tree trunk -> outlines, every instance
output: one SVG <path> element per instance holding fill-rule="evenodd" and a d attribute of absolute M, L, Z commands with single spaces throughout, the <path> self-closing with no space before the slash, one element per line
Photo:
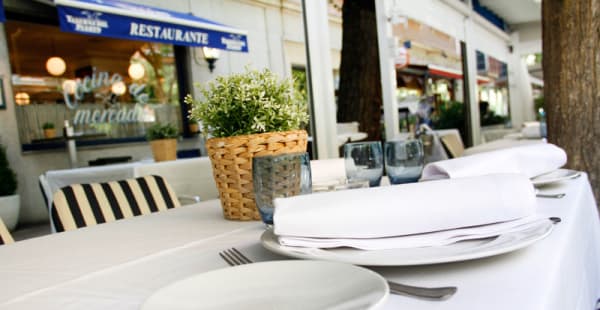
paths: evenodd
<path fill-rule="evenodd" d="M 342 9 L 343 27 L 343 36 L 340 71 L 337 118 L 338 122 L 347 122 L 358 121 L 360 125 L 360 130 L 368 134 L 368 140 L 380 140 L 382 132 L 380 122 L 382 110 L 382 97 L 381 90 L 375 7 L 374 0 L 353 0 L 344 2 Z"/>
<path fill-rule="evenodd" d="M 568 156 L 568 168 L 585 171 L 589 174 L 596 201 L 600 198 L 599 182 L 600 170 L 600 114 L 600 0 L 544 0 L 542 4 L 543 46 L 544 103 L 547 114 L 548 141 L 564 148 Z"/>

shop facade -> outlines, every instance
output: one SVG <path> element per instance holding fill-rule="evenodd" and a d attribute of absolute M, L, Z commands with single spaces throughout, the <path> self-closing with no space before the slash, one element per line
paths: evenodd
<path fill-rule="evenodd" d="M 453 0 L 427 0 L 416 2 L 398 0 L 394 1 L 383 1 L 378 13 L 379 35 L 391 42 L 397 39 L 394 31 L 396 27 L 409 27 L 412 20 L 454 39 L 459 43 L 456 47 L 463 59 L 460 70 L 469 80 L 463 85 L 465 106 L 468 110 L 469 135 L 467 145 L 475 145 L 482 142 L 482 128 L 480 124 L 479 102 L 482 94 L 488 98 L 493 97 L 497 104 L 494 108 L 499 112 L 510 114 L 508 124 L 517 129 L 526 121 L 534 118 L 533 101 L 529 76 L 523 62 L 522 51 L 526 49 L 530 40 L 525 41 L 521 40 L 519 30 L 516 29 L 509 33 L 506 28 L 500 28 L 476 12 L 470 1 L 461 2 Z M 382 82 L 383 88 L 384 108 L 386 115 L 386 124 L 396 124 L 396 91 L 397 79 L 391 78 Z M 484 54 L 486 59 L 505 67 L 506 76 L 497 76 L 492 79 L 488 76 L 478 76 L 477 52 Z M 387 64 L 394 63 L 397 49 L 390 52 L 385 44 L 380 44 L 380 62 L 382 66 L 383 76 L 397 77 L 397 71 Z M 386 135 L 392 137 L 401 136 L 396 126 L 386 126 Z M 439 55 L 443 49 L 434 46 Z"/>
<path fill-rule="evenodd" d="M 0 74 L 4 93 L 5 109 L 0 111 L 0 142 L 8 148 L 9 161 L 18 174 L 20 194 L 22 198 L 21 223 L 46 221 L 47 211 L 37 184 L 38 176 L 46 171 L 71 167 L 65 147 L 39 147 L 49 143 L 43 135 L 42 126 L 52 121 L 60 134 L 64 120 L 84 126 L 83 135 L 90 135 L 89 144 L 78 148 L 78 162 L 81 167 L 100 157 L 131 156 L 133 161 L 152 157 L 149 145 L 139 137 L 152 119 L 176 122 L 186 138 L 180 140 L 180 148 L 199 148 L 203 142 L 200 136 L 190 134 L 185 122 L 185 109 L 179 99 L 171 99 L 187 93 L 197 94 L 192 84 L 207 82 L 219 75 L 242 71 L 249 65 L 255 68 L 268 68 L 280 75 L 290 76 L 295 68 L 307 68 L 302 6 L 301 0 L 272 1 L 266 0 L 195 1 L 191 0 L 141 0 L 136 3 L 195 15 L 247 31 L 248 53 L 222 52 L 211 71 L 199 48 L 179 48 L 175 45 L 152 42 L 153 48 L 148 47 L 146 40 L 138 40 L 134 43 L 88 35 L 87 39 L 94 41 L 111 40 L 109 51 L 122 56 L 105 56 L 102 47 L 69 44 L 69 51 L 60 50 L 63 46 L 49 40 L 51 30 L 38 30 L 48 34 L 40 36 L 38 44 L 46 44 L 45 49 L 73 53 L 86 50 L 95 52 L 93 65 L 81 64 L 73 68 L 66 68 L 64 79 L 56 82 L 45 67 L 49 54 L 32 59 L 19 61 L 20 69 L 11 53 L 16 22 L 49 25 L 58 29 L 57 14 L 37 15 L 33 21 L 20 18 L 29 8 L 39 6 L 54 6 L 54 2 L 46 0 L 4 0 L 4 6 L 7 11 L 7 22 L 0 25 Z M 378 8 L 381 23 L 388 23 L 392 13 L 417 21 L 466 44 L 466 53 L 473 56 L 468 59 L 468 76 L 477 76 L 476 50 L 507 65 L 509 108 L 513 126 L 518 127 L 527 117 L 526 97 L 522 93 L 524 81 L 516 64 L 521 62 L 518 33 L 509 34 L 490 27 L 488 22 L 474 15 L 464 3 L 450 0 L 405 3 L 401 1 L 385 1 L 386 9 Z M 339 65 L 341 46 L 341 17 L 338 10 L 330 10 L 326 23 L 329 27 L 326 40 L 315 37 L 312 51 L 324 49 L 323 53 L 310 56 L 313 61 L 329 60 L 333 72 L 320 72 L 325 66 L 315 65 L 312 80 L 317 86 L 329 83 Z M 393 57 L 381 57 L 386 123 L 394 123 L 389 128 L 398 128 L 396 97 L 397 80 L 387 81 L 387 69 L 396 70 L 393 66 L 385 67 L 388 60 L 393 63 Z M 19 72 L 29 72 L 26 66 L 35 64 L 42 77 L 54 81 L 49 88 L 64 90 L 50 95 L 41 91 L 35 94 L 28 92 L 27 87 L 37 87 L 36 81 L 21 79 Z M 323 132 L 335 138 L 335 110 L 319 119 L 316 135 Z M 317 90 L 312 95 L 324 95 L 313 99 L 315 103 L 328 106 L 335 101 L 333 92 Z M 77 109 L 69 109 L 65 101 L 64 80 L 82 79 L 80 84 L 75 83 L 73 92 L 67 91 L 71 105 L 77 104 Z M 462 93 L 461 85 L 441 82 L 451 96 L 456 97 Z M 476 114 L 477 82 L 472 79 L 468 96 L 474 104 L 472 111 Z M 83 100 L 86 96 L 82 89 L 94 88 L 94 105 L 88 108 Z M 117 101 L 113 95 L 112 85 L 122 81 L 126 89 Z M 137 105 L 156 105 L 168 111 L 143 111 L 130 109 Z M 163 62 L 161 66 L 155 66 L 143 57 L 160 52 Z M 161 75 L 160 84 L 148 79 L 158 67 Z M 146 75 L 143 79 L 136 79 L 130 71 L 139 71 L 140 64 Z M 25 111 L 33 106 L 49 110 L 33 114 Z M 480 129 L 478 125 L 474 130 L 473 141 L 479 141 Z M 330 108 L 316 105 L 316 115 Z M 131 118 L 144 119 L 149 121 L 132 124 Z M 183 89 L 180 80 L 189 83 L 187 91 Z M 105 120 L 116 122 L 109 126 L 100 124 Z M 311 2 L 308 9 L 321 9 Z M 109 109 L 95 110 L 96 106 L 105 106 Z M 460 70 L 444 64 L 444 69 Z M 439 80 L 458 80 L 445 76 Z M 402 10 L 392 10 L 396 3 Z M 60 102 L 55 107 L 47 102 Z M 396 120 L 387 117 L 396 113 Z M 114 92 L 120 92 L 123 88 L 116 87 Z M 323 32 L 322 25 L 315 32 Z M 479 122 L 479 114 L 472 117 Z M 139 29 L 137 33 L 148 33 Z M 80 96 L 76 98 L 77 88 Z M 388 83 L 393 89 L 386 88 Z"/>
<path fill-rule="evenodd" d="M 242 30 L 247 34 L 242 52 L 222 47 L 219 58 L 210 69 L 200 47 L 155 40 L 150 36 L 196 41 L 204 40 L 193 33 L 153 33 L 149 27 L 129 28 L 130 33 L 138 34 L 140 38 L 121 38 L 93 35 L 103 26 L 102 22 L 84 21 L 71 17 L 74 27 L 87 28 L 88 34 L 76 33 L 60 29 L 57 5 L 64 1 L 3 1 L 7 19 L 0 32 L 0 71 L 4 93 L 5 109 L 0 111 L 0 143 L 7 147 L 9 160 L 18 177 L 21 200 L 20 223 L 41 222 L 47 220 L 47 211 L 38 186 L 38 176 L 49 170 L 72 168 L 61 129 L 66 123 L 74 127 L 77 138 L 77 166 L 87 166 L 90 161 L 105 157 L 131 157 L 132 162 L 151 158 L 151 150 L 144 137 L 145 129 L 155 122 L 177 124 L 183 137 L 179 142 L 179 149 L 203 148 L 203 137 L 189 130 L 186 107 L 181 97 L 189 93 L 196 94 L 194 84 L 208 81 L 219 75 L 242 71 L 247 65 L 256 68 L 268 68 L 281 75 L 291 75 L 293 67 L 305 66 L 302 60 L 303 32 L 301 6 L 300 1 L 209 1 L 175 0 L 167 2 L 146 0 L 135 3 L 197 16 Z M 333 33 L 342 33 L 339 17 L 332 16 L 330 27 L 336 28 Z M 44 136 L 44 130 L 51 123 L 55 129 L 55 136 Z M 52 66 L 52 57 L 60 57 L 58 72 Z M 339 58 L 339 46 L 332 53 L 332 59 Z"/>

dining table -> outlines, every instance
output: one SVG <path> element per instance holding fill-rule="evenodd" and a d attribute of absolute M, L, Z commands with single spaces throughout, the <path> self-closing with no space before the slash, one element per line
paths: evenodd
<path fill-rule="evenodd" d="M 163 287 L 191 276 L 231 267 L 217 254 L 223 250 L 234 247 L 256 262 L 295 259 L 268 251 L 260 241 L 267 228 L 261 221 L 233 221 L 224 219 L 219 200 L 209 200 L 194 204 L 156 213 L 25 240 L 0 247 L 0 309 L 39 309 L 52 310 L 87 309 L 110 309 L 115 310 L 140 309 L 146 300 Z M 539 191 L 566 193 L 562 199 L 537 198 L 536 212 L 541 216 L 561 218 L 548 236 L 526 247 L 505 253 L 476 259 L 454 261 L 445 263 L 409 266 L 391 264 L 377 267 L 365 266 L 389 280 L 416 286 L 457 286 L 456 294 L 445 300 L 427 300 L 401 295 L 389 295 L 380 309 L 503 309 L 552 310 L 595 309 L 600 292 L 600 225 L 597 208 L 587 174 L 582 173 L 581 177 L 548 185 Z M 226 280 L 212 284 L 216 286 L 227 286 Z M 369 225 L 369 218 L 365 215 L 365 225 Z M 470 195 L 465 189 L 465 200 Z M 256 294 L 272 294 L 264 291 Z M 178 309 L 176 304 L 170 309 Z"/>
<path fill-rule="evenodd" d="M 474 154 L 493 151 L 503 149 L 509 148 L 529 145 L 543 143 L 547 143 L 546 139 L 542 138 L 524 138 L 519 134 L 510 134 L 512 135 L 507 135 L 503 138 L 484 143 L 467 148 L 463 151 L 463 156 L 473 155 Z"/>

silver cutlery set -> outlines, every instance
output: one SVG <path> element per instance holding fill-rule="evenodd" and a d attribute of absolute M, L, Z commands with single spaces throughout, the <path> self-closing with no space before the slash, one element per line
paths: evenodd
<path fill-rule="evenodd" d="M 444 300 L 449 298 L 455 294 L 458 288 L 453 286 L 445 287 L 420 287 L 407 285 L 394 282 L 388 280 L 387 282 L 391 293 L 432 300 Z M 236 266 L 253 263 L 254 262 L 234 247 L 220 252 L 219 256 L 231 266 Z"/>

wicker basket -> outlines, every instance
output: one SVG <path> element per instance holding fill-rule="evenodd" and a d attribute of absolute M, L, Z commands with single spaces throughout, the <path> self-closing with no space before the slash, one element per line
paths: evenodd
<path fill-rule="evenodd" d="M 206 148 L 212 164 L 214 177 L 219 193 L 225 219 L 238 220 L 260 220 L 260 216 L 255 203 L 253 188 L 252 171 L 252 160 L 253 156 L 274 155 L 288 153 L 305 152 L 307 148 L 307 133 L 303 130 L 294 131 L 277 132 L 219 138 L 207 139 Z"/>

